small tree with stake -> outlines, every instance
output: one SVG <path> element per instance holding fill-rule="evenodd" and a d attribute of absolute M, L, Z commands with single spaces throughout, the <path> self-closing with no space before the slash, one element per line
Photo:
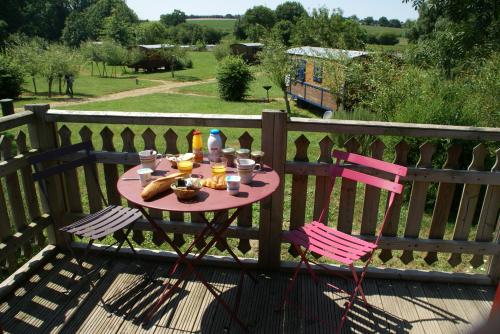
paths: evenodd
<path fill-rule="evenodd" d="M 175 76 L 175 70 L 177 65 L 187 62 L 188 56 L 186 50 L 181 48 L 177 45 L 168 47 L 163 46 L 158 51 L 161 58 L 167 63 L 170 68 L 172 78 L 176 77 Z"/>
<path fill-rule="evenodd" d="M 277 39 L 270 39 L 265 42 L 263 50 L 258 55 L 260 62 L 260 67 L 272 83 L 281 89 L 285 101 L 287 113 L 291 113 L 291 110 L 287 92 L 287 82 L 294 78 L 297 69 L 297 65 L 287 52 L 287 47 Z"/>

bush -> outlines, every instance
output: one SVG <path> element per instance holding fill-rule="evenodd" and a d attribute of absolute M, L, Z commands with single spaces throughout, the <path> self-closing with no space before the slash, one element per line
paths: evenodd
<path fill-rule="evenodd" d="M 218 62 L 219 61 L 220 61 L 231 54 L 230 45 L 230 44 L 226 42 L 222 42 L 222 43 L 216 45 L 213 49 L 214 56 Z"/>
<path fill-rule="evenodd" d="M 397 35 L 393 33 L 387 33 L 387 32 L 379 35 L 377 39 L 378 39 L 378 44 L 385 45 L 395 45 L 399 43 L 399 40 Z"/>
<path fill-rule="evenodd" d="M 217 68 L 218 91 L 221 98 L 228 101 L 241 101 L 245 96 L 251 82 L 254 78 L 250 69 L 250 68 L 241 57 L 232 56 L 228 56 L 220 62 Z"/>
<path fill-rule="evenodd" d="M 24 74 L 21 67 L 17 65 L 5 56 L 0 53 L 0 98 L 17 98 L 21 94 L 22 90 L 22 85 L 24 81 Z"/>

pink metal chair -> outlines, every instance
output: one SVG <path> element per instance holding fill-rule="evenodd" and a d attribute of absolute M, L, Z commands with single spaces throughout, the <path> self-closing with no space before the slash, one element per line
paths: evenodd
<path fill-rule="evenodd" d="M 349 297 L 339 325 L 336 332 L 340 332 L 347 318 L 347 314 L 355 299 L 359 295 L 366 306 L 370 306 L 367 302 L 362 286 L 368 266 L 371 262 L 374 252 L 377 248 L 381 235 L 394 203 L 395 196 L 403 192 L 403 185 L 399 183 L 400 177 L 407 175 L 407 168 L 394 164 L 352 153 L 335 150 L 332 155 L 336 160 L 336 164 L 331 166 L 331 180 L 321 215 L 318 220 L 297 229 L 284 233 L 284 239 L 290 242 L 300 256 L 300 261 L 285 292 L 283 306 L 287 303 L 289 294 L 295 282 L 303 263 L 316 283 L 318 279 L 309 262 L 314 263 L 329 271 L 327 267 L 318 264 L 307 257 L 309 251 L 348 266 L 351 272 L 355 287 L 353 291 L 347 291 L 329 283 L 326 285 L 336 290 L 348 294 Z M 389 199 L 384 218 L 374 242 L 369 242 L 342 232 L 324 225 L 325 217 L 327 213 L 331 194 L 337 177 L 359 182 L 388 191 Z M 393 175 L 393 181 L 365 173 L 369 170 L 380 174 Z M 357 273 L 354 267 L 354 262 L 359 260 L 365 261 L 361 274 Z"/>

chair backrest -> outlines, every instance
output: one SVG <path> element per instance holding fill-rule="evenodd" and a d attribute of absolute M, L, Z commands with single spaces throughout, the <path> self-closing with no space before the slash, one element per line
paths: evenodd
<path fill-rule="evenodd" d="M 383 222 L 380 228 L 376 241 L 377 245 L 394 202 L 395 195 L 403 192 L 403 185 L 399 182 L 401 177 L 407 176 L 407 167 L 364 156 L 358 154 L 334 150 L 331 156 L 336 159 L 336 163 L 331 168 L 331 176 L 332 178 L 323 210 L 319 219 L 320 223 L 324 220 L 332 191 L 337 177 L 345 178 L 354 181 L 363 183 L 375 187 L 389 191 L 389 202 L 385 213 Z M 369 169 L 373 172 L 393 175 L 393 179 L 391 180 L 366 173 Z"/>
<path fill-rule="evenodd" d="M 41 153 L 28 158 L 28 162 L 33 166 L 35 171 L 32 175 L 34 181 L 40 182 L 41 189 L 47 200 L 48 198 L 48 194 L 44 186 L 44 182 L 47 178 L 64 173 L 75 168 L 96 162 L 96 157 L 92 152 L 93 147 L 91 141 L 87 141 L 76 144 L 66 146 Z M 59 162 L 41 170 L 40 165 L 49 162 Z M 99 185 L 97 175 L 92 167 L 92 173 L 95 183 Z M 102 200 L 106 203 L 106 200 L 99 186 L 97 186 Z M 84 155 L 76 155 L 76 154 L 83 151 Z"/>
<path fill-rule="evenodd" d="M 34 181 L 40 181 L 52 176 L 59 174 L 96 161 L 95 155 L 91 154 L 92 145 L 89 141 L 63 147 L 45 152 L 29 157 L 28 162 L 34 166 L 35 171 L 32 175 Z M 49 162 L 53 162 L 58 160 L 60 163 L 50 167 L 39 170 L 39 164 Z M 86 154 L 82 157 L 70 161 L 71 156 L 83 150 Z"/>

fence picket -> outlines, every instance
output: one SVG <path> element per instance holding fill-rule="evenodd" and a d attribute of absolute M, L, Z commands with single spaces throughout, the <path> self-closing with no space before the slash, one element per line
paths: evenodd
<path fill-rule="evenodd" d="M 149 149 L 157 151 L 156 143 L 155 142 L 156 138 L 156 134 L 150 129 L 152 128 L 148 128 L 143 132 L 142 136 L 144 143 L 144 151 Z M 160 210 L 150 209 L 149 212 L 150 216 L 155 219 L 163 220 L 163 212 Z M 153 233 L 152 241 L 156 244 L 154 245 L 160 246 L 164 241 L 162 235 L 154 231 Z"/>
<path fill-rule="evenodd" d="M 26 206 L 28 210 L 28 214 L 31 221 L 34 221 L 41 216 L 39 202 L 34 181 L 33 182 L 31 166 L 27 165 L 21 169 L 21 179 L 22 181 L 24 194 L 26 198 Z M 16 142 L 19 154 L 27 154 L 29 150 L 26 143 L 26 134 L 21 130 L 16 138 Z M 46 239 L 42 230 L 36 235 L 37 245 L 40 246 L 44 246 Z"/>
<path fill-rule="evenodd" d="M 452 203 L 456 187 L 456 183 L 451 183 L 441 182 L 439 185 L 431 223 L 431 227 L 429 233 L 429 239 L 443 239 L 445 232 Z M 459 159 L 462 153 L 462 146 L 458 144 L 453 144 L 447 151 L 447 159 L 443 166 L 443 169 L 458 169 L 459 165 Z M 438 260 L 437 253 L 435 252 L 428 252 L 424 259 L 428 264 L 432 264 Z"/>
<path fill-rule="evenodd" d="M 177 142 L 178 136 L 173 129 L 169 128 L 165 133 L 163 137 L 166 143 L 166 154 L 180 154 L 177 146 Z M 169 215 L 171 221 L 182 222 L 184 221 L 184 214 L 180 212 L 170 212 Z M 184 245 L 185 241 L 183 234 L 177 233 L 174 236 L 173 241 L 176 245 L 180 247 L 180 246 Z"/>
<path fill-rule="evenodd" d="M 290 223 L 290 230 L 298 228 L 304 225 L 305 221 L 308 177 L 307 175 L 296 175 L 294 174 L 292 178 L 291 200 Z M 302 134 L 295 140 L 296 152 L 293 160 L 297 162 L 308 162 L 308 148 L 311 142 Z M 295 257 L 298 255 L 294 247 L 290 245 L 288 252 Z"/>
<path fill-rule="evenodd" d="M 12 237 L 12 231 L 9 217 L 1 178 L 0 179 L 0 215 L 2 218 L 0 221 L 0 241 L 4 242 L 8 240 Z M 17 257 L 15 253 L 11 253 L 6 255 L 6 264 L 8 272 L 14 272 L 18 266 L 17 261 Z"/>
<path fill-rule="evenodd" d="M 101 197 L 101 193 L 99 189 L 100 186 L 98 180 L 99 174 L 98 176 L 97 164 L 88 164 L 84 165 L 85 183 L 86 183 L 88 199 L 89 207 L 91 213 L 101 210 L 103 205 Z M 92 142 L 92 137 L 93 133 L 87 126 L 83 126 L 79 132 L 82 142 L 88 141 Z"/>
<path fill-rule="evenodd" d="M 252 227 L 252 218 L 253 206 L 249 205 L 242 209 L 237 221 L 237 226 L 248 227 Z M 238 138 L 240 145 L 240 147 L 251 150 L 253 141 L 253 137 L 246 131 Z M 240 239 L 239 241 L 238 248 L 243 254 L 247 253 L 251 248 L 250 241 L 247 239 Z"/>
<path fill-rule="evenodd" d="M 465 184 L 463 190 L 453 234 L 453 240 L 467 240 L 477 206 L 481 185 L 471 184 Z M 486 146 L 482 143 L 473 148 L 473 156 L 472 161 L 467 170 L 475 170 L 477 171 L 484 170 L 484 165 L 485 159 L 488 153 Z M 448 260 L 448 262 L 453 268 L 462 262 L 461 253 L 453 253 Z"/>
<path fill-rule="evenodd" d="M 75 213 L 82 213 L 83 211 L 82 201 L 80 187 L 78 182 L 79 178 L 79 174 L 77 169 L 72 169 L 64 172 L 64 179 L 66 187 L 67 196 L 66 196 L 68 205 L 70 212 Z M 72 144 L 71 139 L 71 130 L 64 124 L 58 131 L 59 136 L 61 141 L 61 146 L 68 146 Z M 68 195 L 71 194 L 71 196 Z"/>
<path fill-rule="evenodd" d="M 403 198 L 403 194 L 399 194 L 401 195 L 396 195 L 393 206 L 393 209 L 382 232 L 382 236 L 394 237 L 397 235 Z M 407 161 L 409 149 L 409 146 L 407 142 L 402 139 L 395 147 L 396 157 L 393 163 L 405 166 L 407 165 Z M 384 263 L 391 259 L 392 259 L 393 255 L 391 249 L 384 249 L 380 251 L 379 257 Z"/>
<path fill-rule="evenodd" d="M 339 205 L 338 224 L 337 229 L 345 233 L 350 234 L 352 231 L 354 212 L 356 197 L 356 192 L 357 182 L 347 179 L 342 180 L 340 195 Z M 359 142 L 354 138 L 352 137 L 344 144 L 348 152 L 357 153 L 360 146 Z"/>
<path fill-rule="evenodd" d="M 420 232 L 422 219 L 425 210 L 425 206 L 428 188 L 430 184 L 429 182 L 413 182 L 411 192 L 408 213 L 405 230 L 404 234 L 405 238 L 418 238 Z M 432 155 L 435 153 L 436 149 L 435 145 L 429 142 L 426 142 L 420 146 L 420 157 L 416 166 L 419 168 L 432 168 Z M 413 252 L 405 250 L 400 258 L 403 263 L 407 264 L 413 261 Z"/>
<path fill-rule="evenodd" d="M 500 186 L 496 185 L 488 185 L 484 198 L 479 219 L 475 241 L 482 242 L 488 242 L 492 241 L 496 225 L 496 221 L 500 210 Z M 484 263 L 484 255 L 475 254 L 474 255 L 470 262 L 475 269 Z M 500 149 L 496 149 L 496 161 L 491 170 L 492 173 L 499 173 L 500 178 Z"/>
<path fill-rule="evenodd" d="M 330 182 L 330 177 L 326 176 L 316 176 L 315 193 L 314 210 L 313 217 L 315 220 L 319 219 L 323 206 L 325 202 L 325 198 L 329 182 Z M 318 158 L 317 162 L 322 163 L 332 163 L 332 159 L 331 154 L 333 147 L 333 142 L 329 136 L 325 136 L 319 143 L 320 151 L 320 155 Z M 324 223 L 326 226 L 328 223 L 328 209 L 327 212 Z"/>
<path fill-rule="evenodd" d="M 19 180 L 17 172 L 9 174 L 5 177 L 5 183 L 11 208 L 12 218 L 17 231 L 21 232 L 25 229 L 27 224 L 22 195 L 21 193 Z M 15 155 L 12 139 L 10 137 L 3 135 L 0 139 L 0 148 L 2 152 L 4 162 L 13 159 Z M 30 243 L 26 243 L 23 247 L 23 255 L 28 258 L 31 257 L 32 251 Z"/>
<path fill-rule="evenodd" d="M 137 152 L 135 146 L 134 141 L 135 135 L 133 131 L 127 126 L 121 133 L 121 137 L 123 142 L 123 152 Z M 142 230 L 133 230 L 132 238 L 136 243 L 141 244 L 143 243 L 145 239 Z M 128 165 L 124 165 L 124 171 L 129 170 L 133 166 Z M 135 206 L 131 203 L 129 201 L 128 205 L 133 207 Z"/>
<path fill-rule="evenodd" d="M 377 225 L 379 208 L 380 198 L 381 193 L 380 188 L 367 185 L 365 189 L 365 193 L 363 205 L 362 222 L 361 221 L 360 235 L 374 235 L 376 231 L 376 227 Z M 376 139 L 370 146 L 371 156 L 376 159 L 382 159 L 385 147 L 385 145 L 380 139 Z"/>

